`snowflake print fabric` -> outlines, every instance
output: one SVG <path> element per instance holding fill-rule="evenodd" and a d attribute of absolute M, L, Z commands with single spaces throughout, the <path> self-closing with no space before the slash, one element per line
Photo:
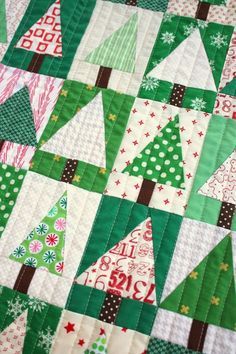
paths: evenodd
<path fill-rule="evenodd" d="M 47 215 L 42 221 L 26 238 L 18 247 L 16 247 L 10 256 L 11 259 L 19 262 L 31 267 L 47 269 L 50 272 L 57 275 L 62 275 L 63 269 L 63 259 L 66 225 L 67 198 L 65 193 L 52 208 Z"/>

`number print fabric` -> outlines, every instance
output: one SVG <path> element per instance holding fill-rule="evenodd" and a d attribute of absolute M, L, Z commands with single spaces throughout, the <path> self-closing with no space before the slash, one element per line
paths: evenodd
<path fill-rule="evenodd" d="M 76 279 L 77 283 L 89 286 L 118 295 L 140 301 L 146 302 L 152 304 L 156 304 L 155 281 L 154 261 L 152 235 L 152 223 L 150 218 L 148 218 L 117 244 Z"/>

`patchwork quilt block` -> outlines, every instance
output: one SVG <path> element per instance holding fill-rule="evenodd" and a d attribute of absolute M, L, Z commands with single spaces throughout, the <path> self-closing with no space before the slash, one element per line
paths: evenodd
<path fill-rule="evenodd" d="M 0 1 L 0 287 L 0 353 L 19 354 L 198 354 L 235 354 L 236 340 L 236 126 L 236 5 L 234 0 L 40 0 Z"/>

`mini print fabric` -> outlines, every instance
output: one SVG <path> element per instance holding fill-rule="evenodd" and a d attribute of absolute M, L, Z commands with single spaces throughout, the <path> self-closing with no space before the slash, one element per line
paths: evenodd
<path fill-rule="evenodd" d="M 0 284 L 0 353 L 19 354 L 198 354 L 235 354 L 236 340 L 236 171 L 236 26 L 236 0 L 87 0 L 2 0 L 0 4 Z"/>

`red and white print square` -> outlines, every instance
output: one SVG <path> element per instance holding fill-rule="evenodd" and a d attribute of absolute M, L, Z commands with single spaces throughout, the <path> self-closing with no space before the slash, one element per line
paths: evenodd
<path fill-rule="evenodd" d="M 36 37 L 38 37 L 42 38 L 45 32 L 45 30 L 40 28 L 37 29 L 36 28 L 33 35 Z"/>
<path fill-rule="evenodd" d="M 57 45 L 54 50 L 54 53 L 60 55 L 62 55 L 62 46 L 61 45 Z"/>
<path fill-rule="evenodd" d="M 60 16 L 60 8 L 59 7 L 55 7 L 53 10 L 52 15 L 55 16 Z"/>
<path fill-rule="evenodd" d="M 61 31 L 61 27 L 60 23 L 55 23 L 55 24 L 52 29 L 53 31 L 60 32 Z"/>
<path fill-rule="evenodd" d="M 47 50 L 48 44 L 49 43 L 45 43 L 42 42 L 38 43 L 38 45 L 36 49 L 38 51 L 43 53 Z"/>
<path fill-rule="evenodd" d="M 27 39 L 23 39 L 22 43 L 22 47 L 26 49 L 30 49 L 32 45 L 33 41 Z"/>
<path fill-rule="evenodd" d="M 45 33 L 43 40 L 48 42 L 52 42 L 54 40 L 55 34 L 51 33 Z"/>
<path fill-rule="evenodd" d="M 34 31 L 30 29 L 25 33 L 24 37 L 30 38 L 32 36 L 33 32 Z"/>
<path fill-rule="evenodd" d="M 51 16 L 48 16 L 48 14 L 45 18 L 44 23 L 49 25 L 53 25 L 55 21 L 55 17 Z"/>
<path fill-rule="evenodd" d="M 62 36 L 60 35 L 58 35 L 56 42 L 57 43 L 61 44 L 62 42 Z"/>

